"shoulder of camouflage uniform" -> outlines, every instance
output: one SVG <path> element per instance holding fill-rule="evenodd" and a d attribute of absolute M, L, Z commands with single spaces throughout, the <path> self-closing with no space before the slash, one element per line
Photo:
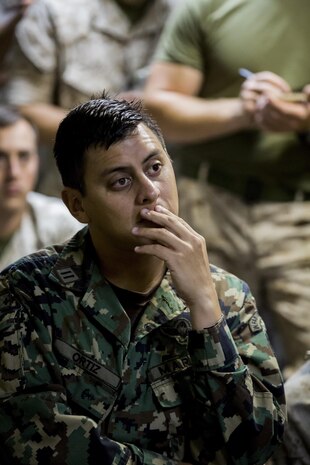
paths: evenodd
<path fill-rule="evenodd" d="M 16 274 L 31 273 L 39 270 L 41 274 L 49 272 L 52 266 L 54 266 L 58 259 L 62 257 L 64 262 L 68 260 L 71 264 L 76 261 L 80 262 L 80 256 L 78 259 L 77 254 L 81 254 L 83 248 L 85 243 L 85 237 L 87 233 L 87 227 L 80 230 L 72 237 L 68 240 L 60 244 L 48 246 L 31 254 L 25 256 L 16 261 L 1 271 L 0 276 L 15 276 Z"/>
<path fill-rule="evenodd" d="M 15 280 L 16 277 L 28 275 L 29 277 L 39 270 L 41 274 L 44 273 L 44 270 L 48 271 L 50 268 L 56 261 L 59 255 L 59 248 L 62 246 L 50 246 L 46 248 L 25 256 L 19 259 L 13 263 L 9 265 L 3 270 L 1 271 L 0 278 L 3 279 Z"/>
<path fill-rule="evenodd" d="M 211 265 L 211 273 L 218 297 L 221 309 L 226 318 L 231 330 L 235 330 L 239 333 L 243 331 L 246 326 L 250 324 L 251 332 L 255 329 L 254 333 L 265 330 L 265 325 L 258 312 L 255 299 L 251 292 L 248 284 L 237 276 L 218 267 Z"/>
<path fill-rule="evenodd" d="M 239 290 L 245 294 L 252 297 L 251 291 L 248 284 L 242 279 L 232 273 L 225 270 L 212 264 L 210 266 L 211 274 L 217 290 L 221 290 L 226 291 L 230 289 L 234 289 Z"/>

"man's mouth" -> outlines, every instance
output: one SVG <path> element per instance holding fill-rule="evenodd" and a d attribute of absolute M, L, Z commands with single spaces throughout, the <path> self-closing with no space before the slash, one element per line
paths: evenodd
<path fill-rule="evenodd" d="M 12 196 L 19 195 L 21 193 L 21 189 L 18 185 L 14 184 L 10 184 L 5 187 L 5 191 L 7 196 Z"/>

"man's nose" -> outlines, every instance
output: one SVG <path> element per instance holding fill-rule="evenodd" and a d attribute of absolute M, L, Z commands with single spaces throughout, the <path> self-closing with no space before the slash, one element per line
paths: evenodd
<path fill-rule="evenodd" d="M 12 157 L 7 160 L 7 170 L 9 177 L 14 177 L 18 176 L 21 171 L 21 164 L 18 158 L 19 157 Z"/>
<path fill-rule="evenodd" d="M 139 185 L 138 189 L 137 200 L 140 205 L 145 205 L 150 204 L 157 200 L 159 196 L 160 192 L 158 187 L 155 182 L 150 179 L 146 176 L 143 176 L 139 181 Z"/>

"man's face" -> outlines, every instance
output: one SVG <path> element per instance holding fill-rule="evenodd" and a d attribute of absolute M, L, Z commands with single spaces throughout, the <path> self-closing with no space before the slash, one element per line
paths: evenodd
<path fill-rule="evenodd" d="M 107 150 L 99 147 L 89 149 L 86 156 L 84 176 L 85 194 L 82 198 L 82 202 L 85 213 L 85 219 L 88 223 L 91 234 L 95 243 L 103 246 L 104 250 L 133 250 L 133 247 L 139 244 L 146 243 L 146 239 L 135 237 L 132 233 L 132 227 L 143 224 L 155 227 L 153 223 L 148 223 L 141 219 L 141 212 L 142 208 L 154 209 L 156 205 L 162 205 L 174 213 L 178 214 L 178 197 L 175 177 L 170 158 L 153 132 L 141 123 L 137 128 L 136 134 L 131 135 L 124 140 L 113 145 Z"/>
<path fill-rule="evenodd" d="M 0 129 L 0 210 L 8 212 L 18 210 L 24 207 L 26 196 L 34 187 L 37 178 L 39 162 L 37 150 L 37 143 L 35 131 L 28 122 L 23 119 L 14 124 Z"/>

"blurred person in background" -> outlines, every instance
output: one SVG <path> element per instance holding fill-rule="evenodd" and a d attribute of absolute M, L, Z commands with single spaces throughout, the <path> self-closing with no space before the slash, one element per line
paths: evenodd
<path fill-rule="evenodd" d="M 61 0 L 41 0 L 30 7 L 17 29 L 14 57 L 10 71 L 10 81 L 4 90 L 6 101 L 19 107 L 24 115 L 31 119 L 39 129 L 40 139 L 46 146 L 40 150 L 44 161 L 38 187 L 41 192 L 58 195 L 61 185 L 59 175 L 54 166 L 51 155 L 51 148 L 58 125 L 65 115 L 68 109 L 98 93 L 104 88 L 114 93 L 121 93 L 124 98 L 132 99 L 137 95 L 147 72 L 147 68 L 163 26 L 173 6 L 183 0 L 72 0 L 68 3 Z"/>
<path fill-rule="evenodd" d="M 25 12 L 29 5 L 33 3 L 33 0 L 2 0 L 0 7 L 0 88 L 2 84 L 3 85 L 6 79 L 5 62 L 8 55 L 10 51 L 15 31 L 16 26 L 23 16 Z M 1 99 L 1 93 L 0 96 Z"/>
<path fill-rule="evenodd" d="M 272 335 L 276 350 L 287 375 L 302 363 L 305 351 L 310 345 L 310 316 L 309 299 L 310 277 L 310 66 L 308 45 L 310 38 L 310 10 L 308 0 L 255 0 L 248 2 L 241 0 L 186 0 L 174 14 L 165 29 L 145 90 L 145 104 L 160 124 L 167 140 L 175 145 L 170 151 L 177 165 L 182 216 L 208 240 L 208 249 L 213 262 L 247 279 L 255 292 Z"/>
<path fill-rule="evenodd" d="M 0 235 L 0 270 L 19 258 L 50 244 L 65 240 L 75 232 L 81 229 L 81 224 L 72 217 L 67 209 L 59 198 L 52 198 L 33 191 L 37 178 L 39 166 L 39 157 L 37 149 L 37 134 L 35 128 L 13 108 L 6 106 L 0 105 Z"/>

